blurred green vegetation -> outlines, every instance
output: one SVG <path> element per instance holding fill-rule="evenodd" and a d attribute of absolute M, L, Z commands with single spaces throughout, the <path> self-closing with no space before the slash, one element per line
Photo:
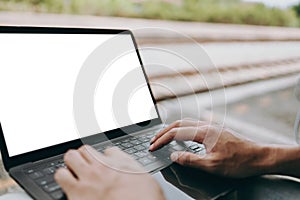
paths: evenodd
<path fill-rule="evenodd" d="M 195 21 L 221 23 L 249 24 L 258 25 L 283 26 L 300 26 L 299 14 L 299 8 L 282 9 L 265 7 L 265 5 L 257 3 L 246 3 L 239 0 L 151 0 L 153 1 L 147 0 L 0 0 L 0 10 L 24 11 L 58 13 L 95 15 L 108 16 L 133 17 L 155 19 L 180 20 L 187 21 Z"/>
<path fill-rule="evenodd" d="M 300 16 L 300 3 L 294 6 L 293 7 L 294 10 L 298 16 L 299 18 Z"/>

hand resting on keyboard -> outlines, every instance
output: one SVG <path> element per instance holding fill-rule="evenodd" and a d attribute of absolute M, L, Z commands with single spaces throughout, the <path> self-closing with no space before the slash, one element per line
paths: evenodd
<path fill-rule="evenodd" d="M 143 169 L 142 166 L 127 154 L 123 152 L 116 147 L 106 149 L 103 154 L 98 152 L 93 148 L 89 146 L 84 146 L 76 150 L 69 150 L 64 157 L 64 161 L 68 168 L 62 168 L 58 169 L 55 175 L 55 179 L 62 188 L 69 199 L 87 199 L 91 200 L 96 199 L 110 200 L 119 199 L 142 199 L 152 199 L 163 200 L 164 196 L 162 190 L 152 176 L 147 173 L 143 173 Z M 150 195 L 144 195 L 146 194 L 152 194 Z"/>
<path fill-rule="evenodd" d="M 261 166 L 264 166 L 264 162 L 269 159 L 265 155 L 269 154 L 264 153 L 263 146 L 247 139 L 229 129 L 216 125 L 211 124 L 211 122 L 198 121 L 189 119 L 177 121 L 172 124 L 158 133 L 151 141 L 150 151 L 154 151 L 164 145 L 174 140 L 183 141 L 192 141 L 204 144 L 206 150 L 206 154 L 197 154 L 185 151 L 178 151 L 171 154 L 171 160 L 180 164 L 201 169 L 211 173 L 217 174 L 222 176 L 235 177 L 237 178 L 244 177 L 266 173 Z"/>

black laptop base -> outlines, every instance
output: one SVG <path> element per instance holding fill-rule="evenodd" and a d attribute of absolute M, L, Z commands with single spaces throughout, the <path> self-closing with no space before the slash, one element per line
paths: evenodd
<path fill-rule="evenodd" d="M 106 148 L 113 146 L 115 146 L 119 148 L 130 155 L 143 166 L 146 171 L 150 173 L 154 173 L 166 167 L 172 163 L 170 159 L 170 154 L 175 151 L 189 151 L 195 153 L 205 153 L 205 150 L 202 145 L 193 144 L 188 147 L 183 143 L 172 142 L 156 151 L 149 152 L 150 139 L 158 132 L 157 131 L 148 132 L 124 136 L 120 138 L 99 144 L 94 146 L 98 152 L 102 152 Z M 55 200 L 60 199 L 66 199 L 66 198 L 59 185 L 54 181 L 54 174 L 57 169 L 61 167 L 67 168 L 63 160 L 63 155 L 59 155 L 54 157 L 12 168 L 9 172 L 12 177 L 35 199 Z"/>

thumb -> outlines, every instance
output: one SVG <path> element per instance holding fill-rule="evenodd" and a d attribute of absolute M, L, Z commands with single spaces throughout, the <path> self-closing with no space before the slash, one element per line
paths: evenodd
<path fill-rule="evenodd" d="M 178 152 L 173 152 L 170 157 L 172 161 L 177 163 L 181 165 L 192 166 L 196 166 L 199 161 L 205 156 L 201 155 L 198 155 L 193 153 L 180 151 L 176 151 Z"/>

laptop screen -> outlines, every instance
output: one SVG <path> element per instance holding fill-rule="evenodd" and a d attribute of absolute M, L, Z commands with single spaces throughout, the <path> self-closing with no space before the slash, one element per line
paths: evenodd
<path fill-rule="evenodd" d="M 108 40 L 115 36 L 114 34 L 49 34 L 29 33 L 23 34 L 9 33 L 1 33 L 0 38 L 0 89 L 1 93 L 0 104 L 0 119 L 9 155 L 14 156 L 81 138 L 82 136 L 78 131 L 74 118 L 74 110 L 73 106 L 75 85 L 82 68 L 91 54 L 100 46 Z M 99 77 L 93 98 L 95 115 L 99 128 L 91 127 L 84 135 L 87 136 L 154 119 L 158 117 L 141 65 L 130 34 L 124 34 L 120 36 L 124 42 L 119 45 L 126 45 L 132 50 L 111 61 L 108 66 L 98 66 L 106 69 Z M 125 94 L 119 92 L 117 101 L 113 91 L 119 90 L 120 83 L 129 73 L 138 79 L 143 80 L 143 84 L 136 85 L 132 84 L 123 84 L 121 89 Z M 117 105 L 126 105 L 129 119 L 116 118 L 119 111 L 113 108 Z M 99 62 L 106 57 L 106 53 L 114 52 L 116 47 L 108 48 L 99 58 Z M 84 116 L 85 120 L 89 121 L 88 117 Z M 129 98 L 127 94 L 131 94 Z"/>

